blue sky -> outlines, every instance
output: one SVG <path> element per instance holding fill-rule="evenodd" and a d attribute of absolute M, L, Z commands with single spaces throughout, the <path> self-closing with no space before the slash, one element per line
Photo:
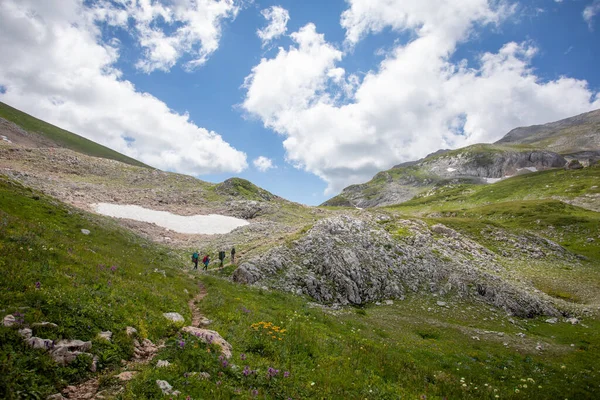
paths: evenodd
<path fill-rule="evenodd" d="M 191 174 L 215 183 L 237 175 L 289 200 L 314 205 L 327 200 L 349 184 L 364 182 L 378 171 L 440 149 L 497 140 L 514 127 L 555 120 L 600 107 L 600 2 L 591 0 L 455 1 L 309 0 L 297 1 L 171 0 L 140 2 L 133 0 L 98 1 L 6 0 L 0 7 L 0 51 L 15 55 L 14 60 L 0 61 L 0 100 L 163 169 Z M 262 14 L 273 7 L 289 15 L 285 31 L 265 44 L 256 33 L 271 22 Z M 262 156 L 271 160 L 273 167 L 261 172 L 252 162 Z M 214 27 L 213 34 L 197 28 L 204 24 Z M 150 47 L 150 40 L 173 47 Z M 205 57 L 191 69 L 187 62 Z M 176 36 L 189 26 L 186 36 Z"/>

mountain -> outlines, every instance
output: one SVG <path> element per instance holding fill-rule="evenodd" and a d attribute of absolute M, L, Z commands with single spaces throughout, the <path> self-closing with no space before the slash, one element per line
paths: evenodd
<path fill-rule="evenodd" d="M 570 161 L 575 168 L 577 164 L 587 166 L 600 160 L 600 109 L 568 119 L 548 124 L 525 128 L 518 128 L 510 132 L 502 139 L 494 144 L 478 144 L 455 150 L 441 150 L 417 161 L 400 164 L 389 170 L 378 173 L 372 180 L 366 183 L 347 187 L 337 196 L 323 203 L 324 206 L 373 207 L 402 203 L 420 195 L 444 186 L 468 183 L 475 184 L 488 184 L 517 175 L 550 169 L 565 167 Z"/>
<path fill-rule="evenodd" d="M 525 144 L 539 149 L 543 149 L 562 154 L 566 154 L 587 151 L 598 151 L 600 148 L 600 110 L 596 110 L 584 114 L 543 125 L 537 125 L 526 127 L 516 128 L 511 131 L 496 143 L 499 144 Z"/>
<path fill-rule="evenodd" d="M 27 147 L 42 148 L 66 148 L 86 155 L 114 160 L 141 167 L 151 168 L 139 161 L 129 157 L 75 134 L 57 127 L 31 116 L 4 103 L 0 102 L 0 141 L 9 142 Z"/>

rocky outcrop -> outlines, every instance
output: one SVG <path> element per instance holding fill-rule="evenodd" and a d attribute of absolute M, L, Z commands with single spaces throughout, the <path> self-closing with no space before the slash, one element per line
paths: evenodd
<path fill-rule="evenodd" d="M 395 221 L 396 226 L 389 232 L 381 226 L 385 219 L 379 222 L 342 215 L 317 222 L 307 234 L 289 245 L 272 249 L 262 256 L 242 264 L 233 274 L 233 279 L 238 282 L 259 284 L 296 293 L 309 295 L 320 303 L 359 304 L 393 298 L 401 299 L 408 293 L 428 292 L 440 295 L 453 295 L 477 298 L 520 316 L 549 315 L 559 314 L 550 299 L 543 294 L 534 294 L 532 288 L 502 278 L 503 267 L 498 261 L 496 255 L 484 247 L 446 226 L 439 224 L 429 228 L 424 222 L 407 220 Z"/>

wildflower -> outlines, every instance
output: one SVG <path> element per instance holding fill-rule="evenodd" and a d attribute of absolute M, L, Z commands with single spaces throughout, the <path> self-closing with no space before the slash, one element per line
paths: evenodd
<path fill-rule="evenodd" d="M 185 346 L 185 342 L 184 340 L 180 340 L 179 343 L 180 348 L 182 348 L 182 350 Z"/>
<path fill-rule="evenodd" d="M 285 371 L 284 374 L 284 378 L 286 378 L 290 377 L 290 373 L 289 371 Z"/>
<path fill-rule="evenodd" d="M 218 386 L 221 385 L 222 382 L 220 380 L 216 382 L 217 387 Z"/>
<path fill-rule="evenodd" d="M 520 390 L 516 388 L 515 391 L 515 393 L 519 393 L 520 391 Z"/>
<path fill-rule="evenodd" d="M 117 266 L 113 265 L 112 267 L 111 265 L 111 272 L 115 272 L 117 270 Z"/>
<path fill-rule="evenodd" d="M 246 360 L 246 356 L 243 352 L 240 357 L 242 361 L 245 361 Z"/>
<path fill-rule="evenodd" d="M 225 369 L 228 365 L 228 361 L 224 360 L 223 362 L 222 360 L 222 365 Z"/>
<path fill-rule="evenodd" d="M 251 394 L 256 397 L 256 395 L 257 397 L 259 393 L 257 389 L 255 389 L 251 391 Z"/>
<path fill-rule="evenodd" d="M 309 385 L 314 386 L 315 384 L 315 382 L 311 382 L 311 384 Z"/>
<path fill-rule="evenodd" d="M 40 289 L 41 287 L 41 282 L 37 281 L 35 284 L 36 289 Z"/>
<path fill-rule="evenodd" d="M 279 370 L 277 370 L 271 367 L 269 367 L 268 371 L 268 375 L 269 377 L 273 377 L 277 375 L 279 372 Z"/>
<path fill-rule="evenodd" d="M 245 366 L 244 370 L 243 371 L 243 375 L 246 376 L 250 375 L 252 373 L 248 366 Z"/>

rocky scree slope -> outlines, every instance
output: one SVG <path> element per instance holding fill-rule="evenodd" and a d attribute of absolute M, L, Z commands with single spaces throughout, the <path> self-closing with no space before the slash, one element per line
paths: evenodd
<path fill-rule="evenodd" d="M 600 149 L 600 110 L 596 110 L 569 118 L 547 124 L 516 128 L 495 143 L 500 144 L 525 144 L 559 153 L 573 153 L 583 151 L 595 151 Z"/>
<path fill-rule="evenodd" d="M 374 216 L 366 212 L 361 216 L 342 215 L 320 220 L 303 236 L 287 245 L 276 247 L 262 255 L 242 264 L 232 275 L 233 280 L 241 283 L 262 285 L 299 294 L 309 295 L 319 302 L 328 304 L 353 305 L 393 298 L 403 299 L 409 293 L 429 293 L 476 298 L 520 316 L 555 315 L 559 313 L 551 298 L 513 277 L 505 269 L 499 256 L 456 231 L 441 224 L 430 226 L 419 220 L 393 220 L 387 215 Z M 535 246 L 538 251 L 566 257 L 564 248 L 543 238 Z"/>

